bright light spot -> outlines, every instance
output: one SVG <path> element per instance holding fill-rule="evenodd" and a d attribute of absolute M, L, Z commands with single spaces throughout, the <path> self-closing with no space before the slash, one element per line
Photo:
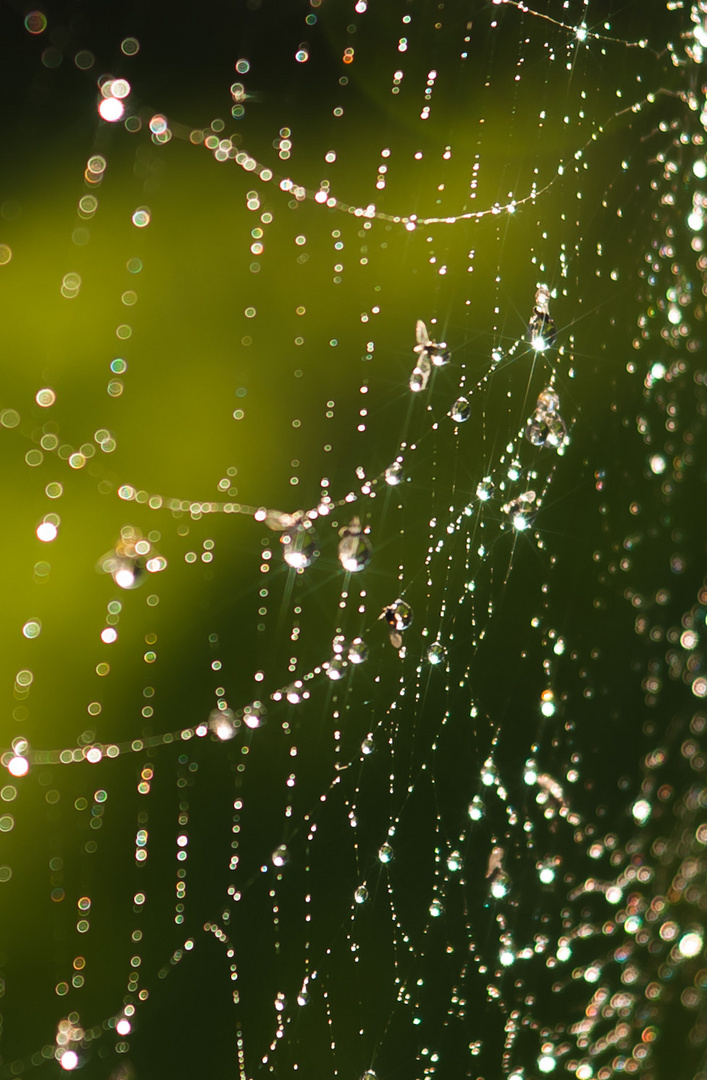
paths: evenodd
<path fill-rule="evenodd" d="M 637 932 L 641 925 L 641 920 L 639 916 L 632 915 L 625 919 L 624 928 L 627 933 L 633 933 Z"/>
<path fill-rule="evenodd" d="M 593 965 L 586 969 L 584 976 L 585 980 L 590 983 L 594 983 L 597 982 L 600 976 L 600 970 L 597 966 Z"/>
<path fill-rule="evenodd" d="M 235 736 L 235 730 L 233 724 L 225 718 L 224 719 L 217 721 L 214 727 L 215 733 L 220 740 L 225 741 L 229 740 Z"/>
<path fill-rule="evenodd" d="M 538 1068 L 543 1073 L 549 1073 L 555 1069 L 556 1065 L 555 1058 L 544 1053 L 538 1060 Z"/>
<path fill-rule="evenodd" d="M 594 1076 L 592 1067 L 587 1064 L 581 1064 L 576 1071 L 576 1077 L 580 1080 L 590 1080 Z"/>
<path fill-rule="evenodd" d="M 513 524 L 517 531 L 524 531 L 529 527 L 529 523 L 527 519 L 523 513 L 519 513 L 513 516 Z"/>
<path fill-rule="evenodd" d="M 678 950 L 683 957 L 695 957 L 700 953 L 703 947 L 703 936 L 701 931 L 690 931 L 682 936 L 678 944 Z"/>
<path fill-rule="evenodd" d="M 540 869 L 539 875 L 540 881 L 544 884 L 550 884 L 555 878 L 555 871 L 553 867 L 549 866 L 545 866 Z"/>
<path fill-rule="evenodd" d="M 29 763 L 27 759 L 21 756 L 17 755 L 11 758 L 7 766 L 9 773 L 16 777 L 20 777 L 26 775 L 29 769 Z"/>
<path fill-rule="evenodd" d="M 293 551 L 289 551 L 284 554 L 284 560 L 289 566 L 295 569 L 305 568 L 309 563 L 308 557 L 305 552 Z"/>
<path fill-rule="evenodd" d="M 252 729 L 255 729 L 259 727 L 261 722 L 261 718 L 258 714 L 254 713 L 249 713 L 244 716 L 244 722 L 246 726 Z"/>
<path fill-rule="evenodd" d="M 117 1022 L 116 1027 L 116 1032 L 122 1036 L 128 1035 L 131 1030 L 131 1023 L 127 1018 L 123 1018 Z"/>
<path fill-rule="evenodd" d="M 60 1060 L 61 1068 L 67 1071 L 70 1071 L 74 1069 L 78 1066 L 78 1056 L 74 1051 L 68 1050 L 63 1053 Z"/>
<path fill-rule="evenodd" d="M 507 884 L 502 879 L 498 879 L 491 885 L 491 893 L 494 898 L 500 899 L 507 895 L 508 889 Z"/>
<path fill-rule="evenodd" d="M 650 465 L 652 472 L 656 475 L 662 474 L 666 468 L 666 460 L 661 454 L 655 454 L 650 459 Z"/>
<path fill-rule="evenodd" d="M 89 749 L 86 753 L 86 760 L 92 763 L 97 763 L 101 761 L 103 755 L 102 751 L 99 747 L 95 746 Z"/>
<path fill-rule="evenodd" d="M 37 538 L 41 541 L 46 542 L 50 542 L 54 540 L 58 533 L 58 529 L 53 523 L 45 521 L 45 522 L 40 523 L 36 530 Z"/>
<path fill-rule="evenodd" d="M 609 903 L 616 904 L 620 902 L 622 898 L 622 890 L 617 886 L 610 886 L 606 891 L 606 898 Z"/>
<path fill-rule="evenodd" d="M 504 966 L 510 966 L 514 961 L 515 957 L 513 953 L 509 950 L 503 950 L 500 954 L 499 958 L 500 962 Z"/>
<path fill-rule="evenodd" d="M 563 944 L 558 947 L 557 952 L 557 959 L 562 962 L 569 960 L 571 956 L 571 950 L 567 944 Z"/>
<path fill-rule="evenodd" d="M 693 210 L 690 214 L 687 219 L 688 226 L 692 231 L 696 232 L 702 229 L 704 222 L 703 216 L 700 210 Z"/>
<path fill-rule="evenodd" d="M 117 640 L 118 636 L 117 632 L 114 628 L 110 627 L 105 627 L 102 631 L 100 636 L 102 641 L 107 644 L 113 643 Z"/>
<path fill-rule="evenodd" d="M 693 171 L 696 177 L 701 179 L 707 177 L 707 163 L 703 160 L 697 160 L 693 165 Z"/>
<path fill-rule="evenodd" d="M 110 88 L 110 93 L 114 98 L 123 99 L 129 95 L 131 88 L 129 82 L 125 79 L 120 78 L 113 81 Z"/>
<path fill-rule="evenodd" d="M 651 807 L 649 802 L 644 799 L 639 799 L 633 804 L 632 811 L 633 817 L 638 824 L 642 824 L 646 822 L 651 815 Z"/>
<path fill-rule="evenodd" d="M 134 571 L 130 568 L 120 568 L 114 575 L 114 582 L 120 587 L 124 589 L 130 589 L 135 585 L 136 577 Z"/>
<path fill-rule="evenodd" d="M 576 36 L 578 41 L 583 42 L 587 39 L 587 28 L 583 25 L 579 25 L 576 30 Z"/>
<path fill-rule="evenodd" d="M 531 340 L 531 344 L 533 349 L 537 352 L 544 352 L 547 348 L 547 343 L 545 339 L 540 335 L 535 335 Z"/>
<path fill-rule="evenodd" d="M 679 308 L 675 305 L 670 305 L 668 312 L 668 321 L 673 325 L 678 325 L 682 320 L 682 314 Z"/>
<path fill-rule="evenodd" d="M 124 111 L 124 105 L 120 99 L 113 97 L 108 97 L 101 100 L 98 109 L 100 115 L 102 119 L 108 122 L 116 122 L 122 118 Z"/>

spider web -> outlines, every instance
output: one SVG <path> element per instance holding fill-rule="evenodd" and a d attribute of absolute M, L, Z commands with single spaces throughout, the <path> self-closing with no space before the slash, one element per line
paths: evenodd
<path fill-rule="evenodd" d="M 696 518 L 702 496 L 705 104 L 700 75 L 707 12 L 673 3 L 646 22 L 644 5 L 490 3 L 450 12 L 443 4 L 345 5 L 335 0 L 277 14 L 254 2 L 232 12 L 211 4 L 188 26 L 168 9 L 128 19 L 116 9 L 95 21 L 70 5 L 25 17 L 4 11 L 7 146 L 0 243 L 3 293 L 1 435 L 6 508 L 2 853 L 3 1078 L 82 1068 L 87 1077 L 318 1075 L 370 1080 L 558 1076 L 704 1077 L 704 709 L 704 549 Z M 528 438 L 555 395 L 559 437 Z M 341 564 L 353 540 L 361 572 Z M 430 356 L 420 391 L 409 381 Z"/>

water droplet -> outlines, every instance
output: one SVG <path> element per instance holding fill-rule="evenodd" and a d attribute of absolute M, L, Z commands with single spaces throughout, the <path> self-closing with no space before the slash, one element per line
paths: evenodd
<path fill-rule="evenodd" d="M 341 539 L 338 546 L 338 556 L 342 566 L 347 571 L 353 573 L 361 572 L 369 563 L 372 553 L 371 543 L 362 530 L 360 520 L 357 516 L 352 519 L 349 525 L 342 528 L 339 532 Z"/>
<path fill-rule="evenodd" d="M 280 539 L 283 549 L 283 556 L 286 563 L 295 570 L 303 569 L 310 565 L 315 557 L 319 555 L 316 536 L 310 524 L 298 523 L 294 527 L 289 529 Z"/>
<path fill-rule="evenodd" d="M 409 384 L 410 390 L 414 392 L 419 392 L 425 390 L 427 386 L 431 372 L 431 366 L 429 360 L 424 356 L 420 356 L 417 362 L 410 377 Z"/>
<path fill-rule="evenodd" d="M 368 900 L 369 894 L 366 886 L 362 885 L 355 890 L 354 899 L 357 904 L 363 904 Z"/>
<path fill-rule="evenodd" d="M 395 486 L 401 483 L 402 477 L 402 464 L 396 461 L 385 470 L 385 481 L 391 486 Z"/>
<path fill-rule="evenodd" d="M 348 660 L 354 664 L 361 664 L 368 658 L 368 647 L 364 641 L 360 638 L 356 638 L 350 645 L 348 651 Z"/>
<path fill-rule="evenodd" d="M 282 844 L 276 848 L 272 855 L 272 862 L 275 867 L 284 867 L 289 861 L 289 852 L 286 845 Z"/>
<path fill-rule="evenodd" d="M 447 859 L 447 866 L 450 871 L 455 872 L 461 869 L 462 863 L 462 858 L 459 852 L 455 850 L 450 853 Z"/>
<path fill-rule="evenodd" d="M 491 498 L 494 492 L 495 487 L 490 477 L 487 476 L 479 483 L 476 490 L 476 494 L 480 501 L 485 502 Z"/>
<path fill-rule="evenodd" d="M 442 903 L 438 899 L 434 899 L 430 905 L 429 910 L 430 915 L 435 918 L 439 917 L 443 914 L 444 910 Z"/>
<path fill-rule="evenodd" d="M 345 663 L 338 657 L 334 657 L 328 664 L 326 668 L 326 673 L 330 680 L 337 681 L 341 679 L 344 675 Z"/>
<path fill-rule="evenodd" d="M 402 632 L 409 628 L 413 620 L 412 608 L 404 601 L 399 599 L 385 608 L 379 617 L 388 623 L 391 642 L 396 649 L 402 648 Z"/>
<path fill-rule="evenodd" d="M 381 863 L 389 863 L 393 857 L 393 848 L 386 842 L 379 848 L 378 857 Z"/>
<path fill-rule="evenodd" d="M 469 401 L 464 397 L 459 397 L 451 408 L 450 415 L 455 422 L 460 423 L 464 422 L 468 420 L 471 412 L 471 407 Z"/>
<path fill-rule="evenodd" d="M 469 805 L 468 810 L 469 817 L 473 820 L 480 820 L 483 816 L 485 808 L 483 801 L 479 796 L 475 796 Z"/>
<path fill-rule="evenodd" d="M 365 755 L 369 755 L 373 753 L 375 746 L 373 738 L 369 734 L 363 741 L 361 747 L 362 753 Z"/>
<path fill-rule="evenodd" d="M 435 665 L 435 666 L 443 663 L 446 658 L 446 652 L 443 646 L 439 642 L 435 642 L 427 649 L 427 658 L 430 664 Z"/>
<path fill-rule="evenodd" d="M 536 352 L 541 352 L 551 347 L 555 340 L 556 332 L 555 324 L 549 313 L 549 307 L 550 293 L 547 286 L 542 285 L 536 290 L 535 303 L 529 325 L 529 334 L 531 345 Z"/>

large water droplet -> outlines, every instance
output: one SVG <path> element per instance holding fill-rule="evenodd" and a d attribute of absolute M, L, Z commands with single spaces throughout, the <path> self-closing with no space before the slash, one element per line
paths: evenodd
<path fill-rule="evenodd" d="M 310 565 L 313 560 L 318 554 L 316 536 L 311 526 L 306 526 L 302 524 L 298 524 L 286 532 L 280 539 L 283 549 L 283 555 L 287 564 L 294 569 L 302 569 Z"/>
<path fill-rule="evenodd" d="M 397 461 L 386 468 L 384 476 L 387 483 L 391 486 L 396 486 L 402 482 L 402 464 Z"/>
<path fill-rule="evenodd" d="M 378 855 L 379 859 L 382 863 L 389 863 L 393 857 L 393 848 L 386 841 L 379 849 Z"/>
<path fill-rule="evenodd" d="M 289 862 L 289 852 L 286 845 L 282 844 L 276 848 L 272 855 L 272 862 L 275 867 L 283 867 Z"/>
<path fill-rule="evenodd" d="M 361 664 L 368 658 L 368 647 L 364 641 L 360 638 L 356 638 L 350 645 L 348 651 L 348 660 L 353 664 Z"/>
<path fill-rule="evenodd" d="M 354 517 L 349 525 L 340 530 L 341 539 L 338 546 L 338 556 L 342 566 L 346 571 L 354 573 L 359 572 L 365 568 L 370 561 L 372 552 L 370 541 L 361 528 L 361 523 L 359 517 Z"/>
<path fill-rule="evenodd" d="M 447 864 L 448 868 L 451 872 L 455 872 L 461 869 L 462 863 L 462 858 L 459 852 L 455 850 L 451 852 L 447 858 Z"/>
<path fill-rule="evenodd" d="M 459 397 L 450 410 L 450 416 L 455 422 L 460 423 L 467 421 L 469 419 L 471 408 L 469 401 L 464 397 Z"/>
<path fill-rule="evenodd" d="M 344 676 L 345 663 L 338 657 L 334 657 L 328 664 L 326 671 L 327 676 L 333 681 L 338 681 Z"/>
<path fill-rule="evenodd" d="M 427 658 L 430 664 L 435 666 L 443 663 L 446 657 L 446 652 L 443 646 L 438 641 L 429 646 L 427 653 Z"/>
<path fill-rule="evenodd" d="M 357 904 L 363 904 L 368 900 L 369 894 L 367 889 L 365 885 L 360 885 L 355 891 L 354 895 L 354 899 Z"/>

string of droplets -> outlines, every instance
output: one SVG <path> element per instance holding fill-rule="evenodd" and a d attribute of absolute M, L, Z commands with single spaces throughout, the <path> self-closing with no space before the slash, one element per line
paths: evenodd
<path fill-rule="evenodd" d="M 284 562 L 301 574 L 319 553 L 313 522 L 363 497 L 373 497 L 381 484 L 396 486 L 403 480 L 404 448 L 401 444 L 395 462 L 380 475 L 364 482 L 358 495 L 352 491 L 336 502 L 328 496 L 314 509 L 289 513 L 231 503 L 200 503 L 179 499 L 168 499 L 123 485 L 118 489 L 119 498 L 157 509 L 188 510 L 193 518 L 215 512 L 244 514 L 280 533 Z M 31 759 L 43 763 L 68 763 L 86 759 L 92 763 L 126 753 L 214 731 L 222 740 L 234 737 L 242 722 L 251 729 L 258 726 L 265 710 L 260 700 L 234 713 L 223 700 L 209 722 L 150 737 L 103 746 L 95 745 L 58 751 L 32 751 Z M 117 546 L 99 559 L 98 570 L 109 574 L 121 589 L 132 590 L 144 582 L 144 575 L 162 572 L 168 563 L 134 526 L 125 526 Z M 541 393 L 533 415 L 505 450 L 512 458 L 506 478 L 498 483 L 502 493 L 507 483 L 520 481 L 523 468 L 515 455 L 514 443 L 525 438 L 535 446 L 552 448 L 562 455 L 568 442 L 567 430 L 559 412 L 559 397 L 553 389 L 554 369 L 550 385 Z M 368 657 L 368 646 L 359 635 L 346 646 L 344 635 L 337 633 L 333 641 L 334 655 L 287 686 L 271 691 L 270 698 L 276 702 L 286 699 L 291 705 L 311 696 L 307 684 L 324 673 L 333 681 L 342 678 L 348 665 L 357 666 Z M 338 556 L 347 579 L 369 566 L 372 545 L 357 516 L 339 530 Z M 539 286 L 529 327 L 530 342 L 535 354 L 543 354 L 554 344 L 556 330 L 549 313 L 550 290 Z M 501 510 L 517 532 L 524 532 L 541 506 L 554 472 L 551 468 L 540 495 L 530 488 L 511 499 Z M 388 623 L 391 641 L 398 650 L 403 646 L 402 634 L 412 623 L 412 608 L 403 600 L 405 589 L 400 597 L 385 608 L 380 616 Z M 418 319 L 416 351 L 419 355 L 416 367 L 431 354 L 430 366 L 448 362 L 452 355 L 430 341 L 423 323 Z M 6 751 L 0 761 L 13 770 L 24 769 L 29 746 L 21 737 L 12 752 Z M 478 484 L 476 495 L 480 505 L 492 499 L 495 486 L 493 471 Z M 458 424 L 466 422 L 470 414 L 469 398 L 458 398 L 448 415 Z M 446 527 L 446 535 L 457 532 L 473 513 L 473 504 L 467 504 Z M 500 349 L 494 352 L 493 362 L 468 396 L 487 383 L 504 354 Z M 442 662 L 445 651 L 437 640 L 426 650 L 432 665 Z M 444 540 L 442 536 L 430 545 L 428 557 L 443 550 Z M 113 643 L 118 635 L 109 628 L 101 633 L 105 643 Z M 523 339 L 518 339 L 504 357 L 511 358 Z M 412 378 L 410 389 L 417 393 L 421 389 Z M 48 526 L 46 515 L 38 527 L 38 532 Z M 436 421 L 426 433 L 429 437 L 438 426 Z M 505 529 L 505 520 L 500 521 L 500 532 Z M 499 469 L 507 459 L 501 455 Z"/>

